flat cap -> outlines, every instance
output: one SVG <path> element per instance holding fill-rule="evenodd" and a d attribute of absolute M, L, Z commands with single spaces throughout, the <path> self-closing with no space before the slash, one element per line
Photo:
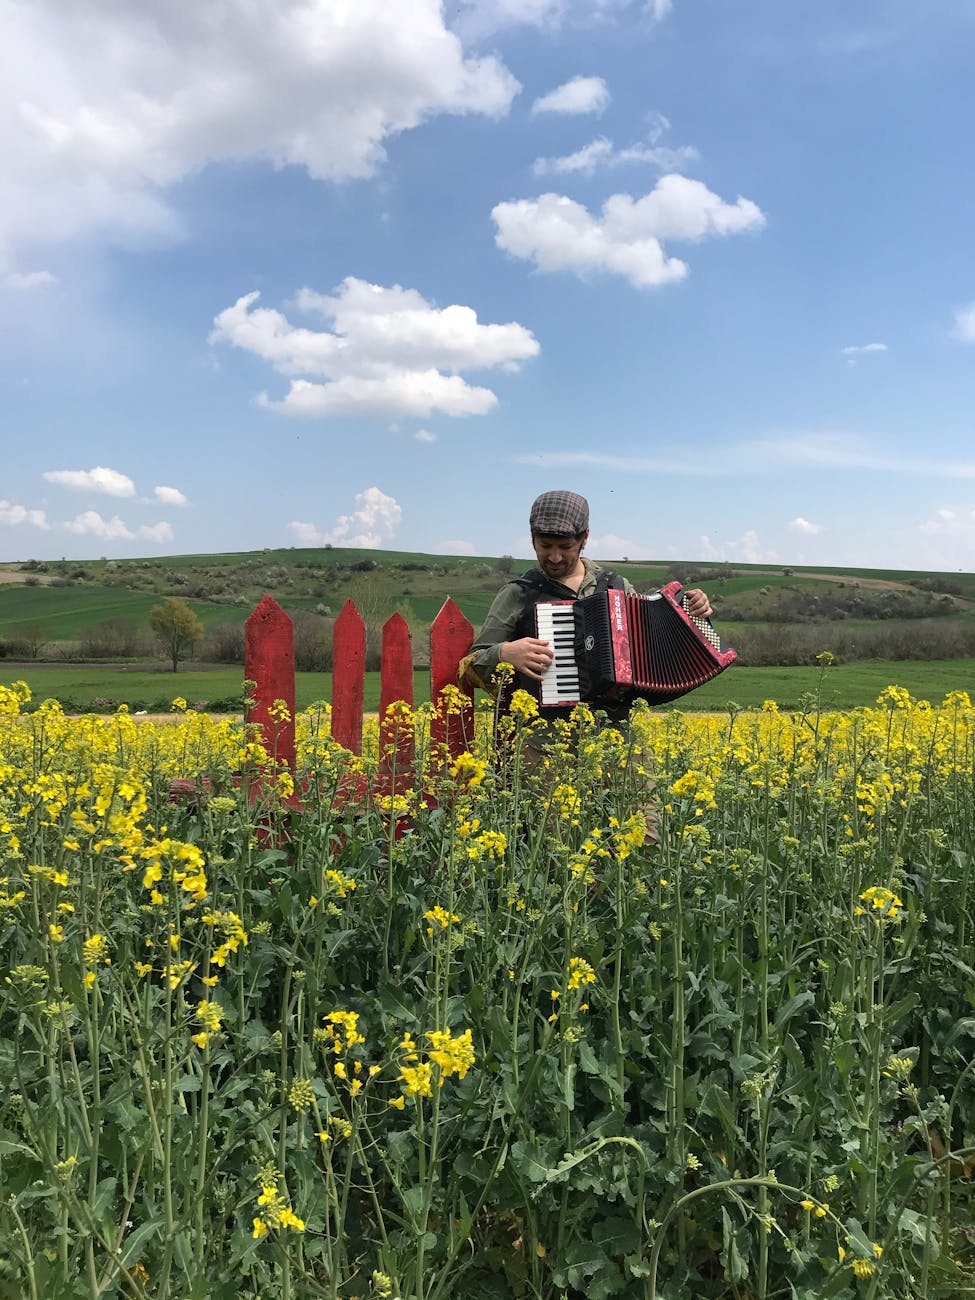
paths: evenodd
<path fill-rule="evenodd" d="M 533 534 L 560 536 L 576 536 L 587 531 L 589 524 L 589 508 L 587 499 L 571 491 L 557 490 L 543 493 L 536 498 L 530 511 L 530 527 Z"/>

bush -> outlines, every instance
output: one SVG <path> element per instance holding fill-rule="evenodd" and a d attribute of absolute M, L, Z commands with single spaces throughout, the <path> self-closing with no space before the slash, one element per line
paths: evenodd
<path fill-rule="evenodd" d="M 148 636 L 139 626 L 130 620 L 122 618 L 109 618 L 85 631 L 80 640 L 79 648 L 81 657 L 95 659 L 119 659 L 132 658 L 149 654 L 150 648 Z"/>
<path fill-rule="evenodd" d="M 200 647 L 201 657 L 209 662 L 229 664 L 243 664 L 245 659 L 245 625 L 241 622 L 221 622 L 211 627 L 206 633 Z"/>
<path fill-rule="evenodd" d="M 331 671 L 333 664 L 333 641 L 334 619 L 302 611 L 293 616 L 295 645 L 295 666 L 297 671 Z"/>
<path fill-rule="evenodd" d="M 817 655 L 827 648 L 839 662 L 854 662 L 877 659 L 900 661 L 927 661 L 975 657 L 975 625 L 931 620 L 871 627 L 850 628 L 841 624 L 776 624 L 725 631 L 725 639 L 736 648 L 741 666 L 795 666 L 815 664 Z"/>

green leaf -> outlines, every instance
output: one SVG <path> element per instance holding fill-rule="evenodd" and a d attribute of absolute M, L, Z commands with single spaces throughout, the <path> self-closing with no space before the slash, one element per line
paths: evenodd
<path fill-rule="evenodd" d="M 415 1221 L 417 1216 L 422 1212 L 426 1190 L 421 1184 L 402 1190 L 401 1197 L 405 1212 Z"/>
<path fill-rule="evenodd" d="M 779 1010 L 774 1022 L 777 1032 L 781 1033 L 792 1018 L 799 1010 L 814 1003 L 815 999 L 814 993 L 810 990 L 804 990 L 790 998 Z"/>
<path fill-rule="evenodd" d="M 124 1238 L 120 1263 L 124 1269 L 132 1268 L 139 1260 L 143 1246 L 165 1226 L 165 1215 L 156 1215 L 140 1224 Z"/>
<path fill-rule="evenodd" d="M 11 1137 L 0 1136 L 0 1155 L 23 1154 L 35 1159 L 39 1158 L 33 1149 Z"/>
<path fill-rule="evenodd" d="M 597 1222 L 592 1231 L 593 1241 L 601 1247 L 608 1256 L 613 1256 L 637 1252 L 641 1237 L 636 1224 L 630 1219 L 617 1216 L 611 1216 Z"/>
<path fill-rule="evenodd" d="M 722 1207 L 722 1234 L 723 1246 L 719 1256 L 723 1266 L 725 1279 L 734 1286 L 744 1282 L 748 1275 L 748 1261 L 740 1252 L 737 1239 L 739 1234 L 726 1208 Z"/>
<path fill-rule="evenodd" d="M 553 1167 L 554 1142 L 547 1143 L 547 1149 L 537 1144 L 524 1141 L 517 1141 L 511 1147 L 511 1162 L 519 1174 L 531 1182 L 543 1183 L 558 1172 Z"/>
<path fill-rule="evenodd" d="M 888 1026 L 893 1026 L 903 1019 L 920 1004 L 921 999 L 917 991 L 912 991 L 884 1010 L 882 1017 L 884 1024 Z"/>

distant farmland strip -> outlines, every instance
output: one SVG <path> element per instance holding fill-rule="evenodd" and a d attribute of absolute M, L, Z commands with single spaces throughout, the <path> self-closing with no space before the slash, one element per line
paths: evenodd
<path fill-rule="evenodd" d="M 127 591 L 122 589 L 92 586 L 72 588 L 4 586 L 0 591 L 0 636 L 12 634 L 19 628 L 30 623 L 51 631 L 56 640 L 72 638 L 106 619 L 123 618 L 148 626 L 149 612 L 164 599 L 163 595 Z M 241 620 L 241 611 L 225 606 L 188 598 L 187 602 L 206 627 L 223 620 Z"/>

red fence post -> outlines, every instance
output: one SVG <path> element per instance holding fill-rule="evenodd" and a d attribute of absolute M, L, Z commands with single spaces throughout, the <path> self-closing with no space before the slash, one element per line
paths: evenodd
<path fill-rule="evenodd" d="M 245 680 L 253 684 L 249 689 L 248 703 L 245 707 L 245 721 L 260 728 L 263 747 L 280 768 L 286 766 L 293 776 L 295 772 L 295 698 L 294 635 L 292 621 L 276 601 L 266 594 L 245 623 Z M 286 716 L 280 716 L 275 701 L 283 701 L 287 711 Z"/>
<path fill-rule="evenodd" d="M 432 715 L 431 724 L 431 750 L 434 763 L 440 763 L 444 751 L 451 760 L 472 747 L 474 735 L 473 689 L 468 683 L 458 684 L 457 674 L 460 661 L 469 651 L 473 637 L 473 627 L 452 599 L 447 597 L 430 629 L 430 659 Z M 441 697 L 446 686 L 456 686 L 461 694 L 460 702 L 446 703 Z"/>
<path fill-rule="evenodd" d="M 349 599 L 345 603 L 336 620 L 333 635 L 333 669 L 331 729 L 333 740 L 355 754 L 361 754 L 363 719 L 366 640 L 365 625 L 354 603 Z"/>
<path fill-rule="evenodd" d="M 412 721 L 394 715 L 388 716 L 390 705 L 402 701 L 412 708 L 414 699 L 412 651 L 409 627 L 402 615 L 397 612 L 391 616 L 383 626 L 380 707 L 380 773 L 385 776 L 394 775 L 390 793 L 398 793 L 410 784 L 414 757 L 414 730 Z"/>

